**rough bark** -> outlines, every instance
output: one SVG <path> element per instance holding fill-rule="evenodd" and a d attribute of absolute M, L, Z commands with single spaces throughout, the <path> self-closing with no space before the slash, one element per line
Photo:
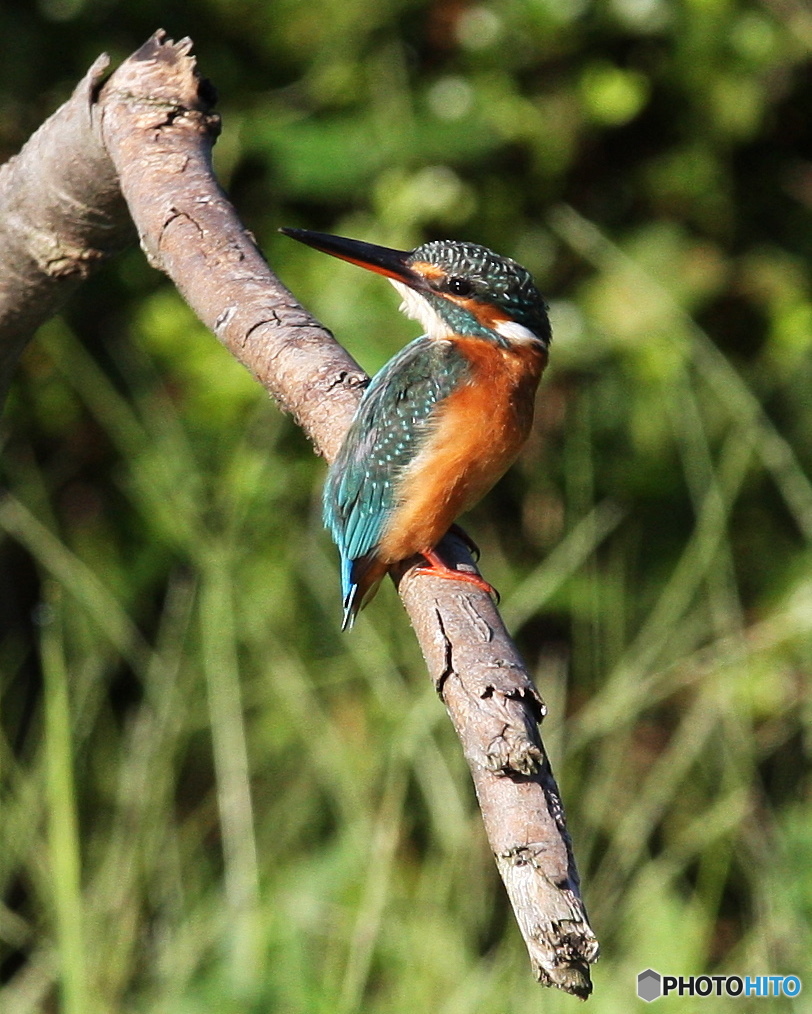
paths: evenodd
<path fill-rule="evenodd" d="M 49 319 L 89 275 L 110 256 L 132 241 L 135 232 L 113 166 L 101 141 L 97 118 L 93 115 L 96 93 L 110 60 L 105 55 L 98 58 L 67 101 L 34 134 L 20 152 L 0 168 L 0 405 L 19 354 L 37 327 Z"/>
<path fill-rule="evenodd" d="M 116 71 L 96 95 L 92 110 L 93 130 L 101 137 L 149 261 L 169 275 L 199 317 L 303 427 L 319 452 L 331 460 L 349 423 L 366 380 L 363 371 L 275 277 L 215 180 L 209 154 L 219 128 L 211 87 L 198 76 L 188 39 L 173 44 L 160 31 Z M 488 837 L 539 980 L 585 998 L 592 991 L 588 966 L 598 958 L 598 944 L 587 920 L 558 788 L 543 750 L 538 727 L 546 709 L 491 600 L 471 585 L 410 574 L 405 568 L 395 577 L 432 677 L 458 733 L 474 779 Z M 449 537 L 447 549 L 460 567 L 474 569 L 470 555 L 459 540 Z M 109 165 L 102 178 L 111 178 Z"/>

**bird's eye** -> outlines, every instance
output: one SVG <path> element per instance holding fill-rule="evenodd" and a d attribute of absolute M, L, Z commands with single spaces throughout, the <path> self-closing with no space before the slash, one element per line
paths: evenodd
<path fill-rule="evenodd" d="M 450 277 L 447 284 L 449 292 L 459 296 L 468 296 L 472 294 L 473 288 L 470 282 L 464 278 L 456 277 Z"/>

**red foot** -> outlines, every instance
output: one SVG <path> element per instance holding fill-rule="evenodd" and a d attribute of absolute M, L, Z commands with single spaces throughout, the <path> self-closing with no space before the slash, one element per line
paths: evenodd
<path fill-rule="evenodd" d="M 499 593 L 479 575 L 450 568 L 434 550 L 429 550 L 421 553 L 428 562 L 429 566 L 417 566 L 413 569 L 412 574 L 422 574 L 450 580 L 461 581 L 472 584 L 476 587 L 495 597 L 499 602 Z"/>

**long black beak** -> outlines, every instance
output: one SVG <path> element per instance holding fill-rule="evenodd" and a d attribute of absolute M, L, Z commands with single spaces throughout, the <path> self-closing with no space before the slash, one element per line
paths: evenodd
<path fill-rule="evenodd" d="M 412 252 L 397 250 L 360 241 L 303 229 L 285 227 L 278 231 L 316 249 L 403 283 L 414 289 L 421 290 L 427 287 L 424 278 L 410 267 L 408 262 Z"/>

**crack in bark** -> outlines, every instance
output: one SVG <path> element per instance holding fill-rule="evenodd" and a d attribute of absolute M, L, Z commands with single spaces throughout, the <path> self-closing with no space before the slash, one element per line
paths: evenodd
<path fill-rule="evenodd" d="M 434 613 L 439 631 L 444 643 L 443 656 L 444 654 L 444 664 L 443 669 L 438 676 L 434 678 L 435 689 L 439 697 L 444 700 L 444 689 L 446 681 L 449 677 L 455 674 L 453 663 L 453 645 L 451 640 L 446 633 L 442 615 L 439 609 L 436 607 Z"/>

